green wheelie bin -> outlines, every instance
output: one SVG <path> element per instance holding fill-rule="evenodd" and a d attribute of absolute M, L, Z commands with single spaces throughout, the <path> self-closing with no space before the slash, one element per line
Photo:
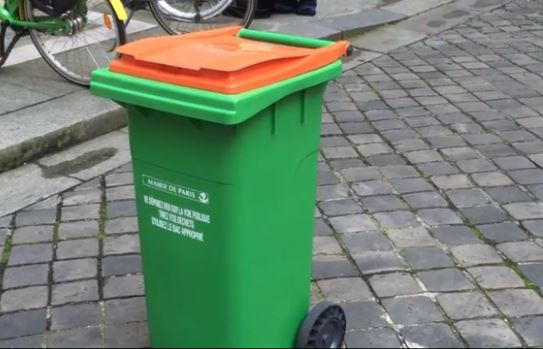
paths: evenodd
<path fill-rule="evenodd" d="M 348 44 L 262 32 L 234 27 L 184 35 L 142 39 L 119 48 L 120 57 L 109 66 L 93 72 L 91 93 L 116 101 L 128 110 L 129 136 L 132 156 L 151 344 L 156 347 L 341 347 L 345 332 L 345 316 L 339 305 L 319 304 L 309 313 L 314 207 L 315 203 L 322 97 L 327 82 L 339 76 L 342 70 L 340 58 L 350 50 Z"/>

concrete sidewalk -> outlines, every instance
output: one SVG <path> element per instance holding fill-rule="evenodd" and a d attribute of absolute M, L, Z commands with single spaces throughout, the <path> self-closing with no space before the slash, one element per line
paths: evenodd
<path fill-rule="evenodd" d="M 113 103 L 92 97 L 87 91 L 63 81 L 41 60 L 26 61 L 27 52 L 16 48 L 6 65 L 0 71 L 0 173 L 36 159 L 44 155 L 120 128 L 126 124 L 124 111 Z M 345 67 L 351 68 L 392 49 L 420 39 L 428 32 L 444 29 L 468 17 L 504 4 L 508 0 L 405 0 L 397 1 L 375 0 L 345 0 L 341 1 L 319 0 L 319 13 L 315 18 L 311 18 L 288 15 L 274 16 L 270 19 L 255 21 L 253 27 L 315 37 L 338 38 L 353 38 L 353 45 L 359 49 Z M 426 11 L 431 18 L 435 17 L 428 10 L 439 7 L 443 10 L 443 18 L 436 22 L 432 20 L 428 27 L 411 28 L 399 30 L 391 26 L 386 33 L 360 37 L 360 33 L 388 24 L 408 19 Z M 150 31 L 154 35 L 160 32 L 148 14 L 137 19 L 144 23 L 155 25 Z M 28 41 L 23 40 L 18 47 L 31 45 Z M 453 2 L 453 7 L 442 5 Z M 384 34 L 387 40 L 381 41 Z M 21 61 L 25 63 L 12 64 Z"/>
<path fill-rule="evenodd" d="M 347 311 L 348 323 L 347 347 L 504 347 L 543 347 L 543 66 L 543 2 L 515 0 L 503 7 L 465 20 L 468 15 L 455 4 L 441 10 L 441 17 L 406 21 L 398 26 L 384 28 L 368 36 L 394 49 L 352 69 L 327 88 L 323 118 L 315 226 L 312 304 L 324 300 L 340 302 Z M 80 146 L 42 159 L 39 164 L 22 167 L 10 176 L 0 175 L 1 194 L 19 185 L 24 191 L 25 209 L 6 215 L 0 213 L 0 338 L 0 347 L 147 347 L 149 343 L 133 185 L 126 135 L 122 129 Z M 402 48 L 401 41 L 418 40 L 417 27 L 441 27 L 448 19 L 457 25 Z M 39 191 L 51 186 L 60 193 L 49 196 Z M 49 197 L 37 203 L 40 195 Z"/>

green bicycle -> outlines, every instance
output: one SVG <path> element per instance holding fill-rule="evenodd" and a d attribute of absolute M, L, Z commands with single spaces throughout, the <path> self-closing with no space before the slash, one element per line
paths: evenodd
<path fill-rule="evenodd" d="M 0 67 L 4 64 L 18 41 L 24 37 L 30 36 L 32 42 L 17 48 L 17 52 L 13 57 L 16 63 L 20 63 L 41 57 L 60 75 L 70 81 L 83 86 L 89 86 L 91 72 L 95 69 L 109 64 L 116 56 L 115 48 L 126 42 L 125 26 L 123 22 L 127 20 L 127 15 L 121 0 L 4 0 L 0 0 Z"/>

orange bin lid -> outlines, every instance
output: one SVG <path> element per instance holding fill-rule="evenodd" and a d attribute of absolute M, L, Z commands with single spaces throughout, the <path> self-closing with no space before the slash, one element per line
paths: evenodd
<path fill-rule="evenodd" d="M 116 49 L 122 56 L 110 64 L 110 71 L 189 87 L 228 94 L 236 94 L 272 84 L 279 81 L 285 80 L 322 67 L 335 61 L 345 54 L 349 44 L 343 41 L 316 49 L 291 46 L 247 39 L 238 36 L 241 26 L 182 35 L 147 38 L 124 45 Z"/>

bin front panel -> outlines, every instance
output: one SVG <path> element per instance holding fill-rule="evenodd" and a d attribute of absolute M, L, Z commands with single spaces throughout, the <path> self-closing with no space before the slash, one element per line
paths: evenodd
<path fill-rule="evenodd" d="M 323 84 L 286 97 L 242 124 L 229 126 L 195 120 L 128 105 L 131 147 L 134 161 L 134 170 L 151 340 L 154 347 L 292 347 L 299 327 L 309 307 L 313 226 Z"/>

